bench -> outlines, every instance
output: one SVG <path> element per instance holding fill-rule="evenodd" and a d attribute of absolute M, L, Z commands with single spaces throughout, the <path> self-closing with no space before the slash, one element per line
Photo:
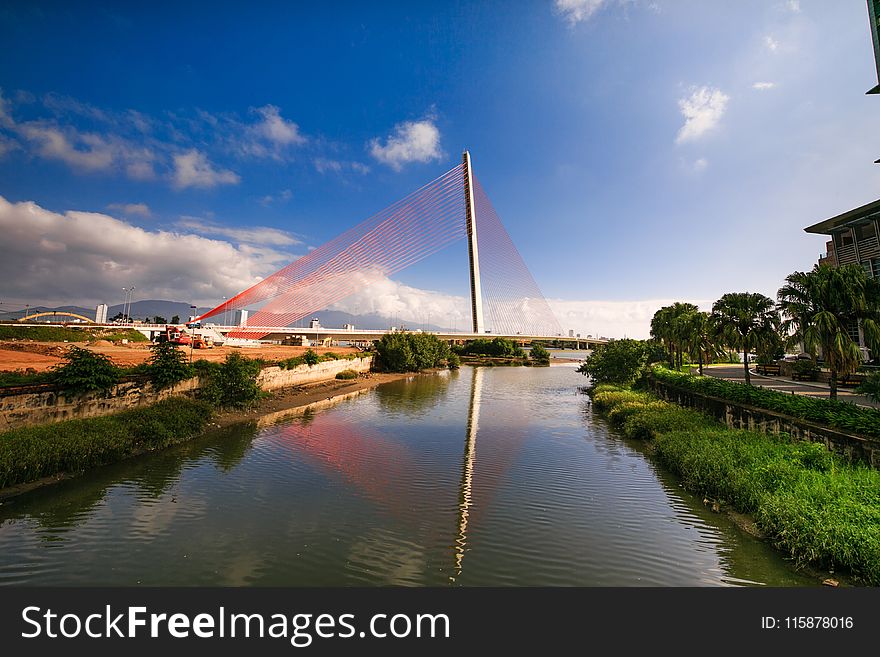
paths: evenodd
<path fill-rule="evenodd" d="M 793 372 L 791 376 L 792 380 L 799 381 L 816 381 L 816 372 L 805 372 L 803 373 Z"/>
<path fill-rule="evenodd" d="M 780 376 L 780 366 L 777 364 L 757 364 L 756 367 L 756 372 L 759 374 L 773 376 Z"/>
<path fill-rule="evenodd" d="M 837 383 L 839 387 L 855 387 L 859 386 L 863 382 L 861 377 L 851 375 L 846 377 L 839 379 Z"/>

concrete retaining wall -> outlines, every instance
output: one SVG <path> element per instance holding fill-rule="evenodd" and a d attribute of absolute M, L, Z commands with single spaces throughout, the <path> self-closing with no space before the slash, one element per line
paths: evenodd
<path fill-rule="evenodd" d="M 710 414 L 730 428 L 745 429 L 767 433 L 788 433 L 795 439 L 823 443 L 831 450 L 843 455 L 852 460 L 860 460 L 880 469 L 880 440 L 851 434 L 772 411 L 739 404 L 686 390 L 649 378 L 651 388 L 656 395 L 665 400 Z"/>
<path fill-rule="evenodd" d="M 157 392 L 151 383 L 141 378 L 124 380 L 105 393 L 93 393 L 76 396 L 67 396 L 55 386 L 46 384 L 0 389 L 0 431 L 73 419 L 96 417 L 152 404 L 171 396 L 192 394 L 200 388 L 200 381 L 197 377 Z M 333 379 L 338 372 L 347 369 L 363 372 L 369 371 L 373 359 L 370 355 L 351 360 L 324 361 L 313 366 L 304 365 L 287 370 L 272 366 L 261 371 L 257 381 L 263 390 L 272 390 Z"/>
<path fill-rule="evenodd" d="M 372 356 L 365 356 L 356 359 L 346 360 L 325 361 L 312 366 L 302 365 L 292 369 L 282 369 L 276 366 L 263 369 L 258 377 L 257 382 L 263 390 L 274 390 L 280 388 L 296 386 L 335 378 L 336 374 L 344 370 L 350 369 L 359 372 L 366 372 L 370 370 Z"/>

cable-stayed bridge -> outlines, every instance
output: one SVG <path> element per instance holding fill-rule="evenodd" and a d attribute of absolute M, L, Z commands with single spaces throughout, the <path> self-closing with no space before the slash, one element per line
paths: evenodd
<path fill-rule="evenodd" d="M 373 338 L 385 331 L 355 331 L 293 328 L 295 323 L 462 240 L 468 240 L 472 332 L 437 333 L 452 340 L 491 336 L 519 337 L 524 340 L 535 338 L 567 338 L 493 207 L 472 169 L 470 155 L 466 150 L 460 164 L 424 186 L 197 318 L 201 321 L 229 316 L 229 312 L 248 310 L 245 321 L 227 330 L 230 337 L 248 339 L 276 339 L 290 333 L 307 335 L 340 333 L 352 340 Z"/>

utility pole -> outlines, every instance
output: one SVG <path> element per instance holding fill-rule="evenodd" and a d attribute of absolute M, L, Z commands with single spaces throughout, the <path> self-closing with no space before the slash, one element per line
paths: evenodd
<path fill-rule="evenodd" d="M 469 267 L 471 294 L 471 305 L 474 333 L 482 334 L 484 329 L 482 299 L 480 275 L 475 206 L 472 169 L 469 151 L 465 150 L 463 156 L 466 211 L 466 230 L 468 238 Z"/>

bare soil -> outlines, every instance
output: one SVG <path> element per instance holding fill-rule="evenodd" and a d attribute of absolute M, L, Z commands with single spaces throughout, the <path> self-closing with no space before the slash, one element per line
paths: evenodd
<path fill-rule="evenodd" d="M 61 363 L 64 353 L 73 344 L 62 342 L 39 342 L 18 340 L 0 342 L 0 371 L 24 371 L 31 369 L 37 372 L 44 372 Z M 229 353 L 238 352 L 247 357 L 271 360 L 278 360 L 290 358 L 300 355 L 306 351 L 308 347 L 276 345 L 265 345 L 257 347 L 216 347 L 208 349 L 192 349 L 192 360 L 203 359 L 214 362 L 223 361 Z M 119 366 L 133 366 L 145 362 L 150 357 L 149 342 L 122 344 L 115 344 L 105 340 L 99 340 L 96 342 L 78 345 L 108 356 Z M 331 352 L 341 354 L 358 352 L 357 348 L 349 347 L 314 348 L 320 354 Z M 188 348 L 182 347 L 185 352 L 190 352 Z"/>

